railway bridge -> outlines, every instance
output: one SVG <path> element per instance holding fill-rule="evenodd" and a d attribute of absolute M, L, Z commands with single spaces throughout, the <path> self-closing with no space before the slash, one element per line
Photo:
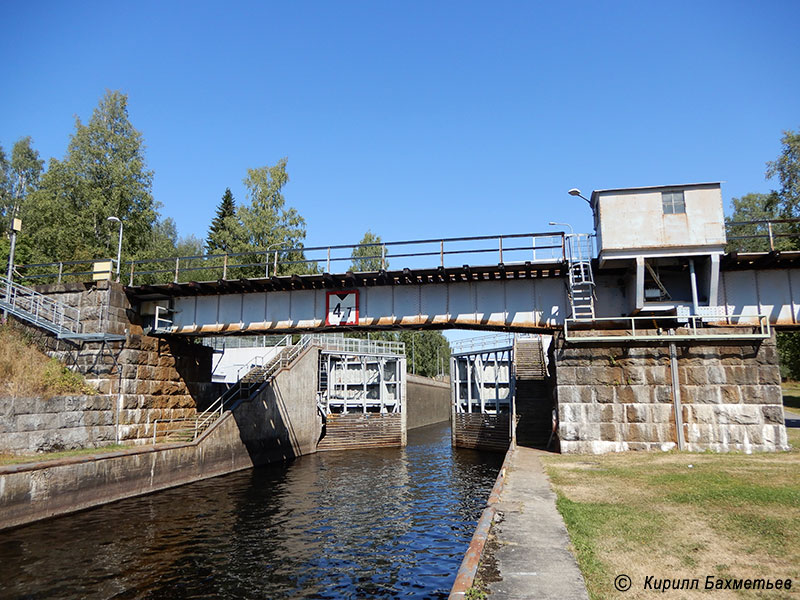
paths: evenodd
<path fill-rule="evenodd" d="M 284 249 L 246 255 L 199 256 L 127 263 L 125 293 L 136 320 L 149 334 L 168 339 L 214 335 L 396 329 L 461 328 L 551 335 L 549 370 L 554 393 L 543 400 L 556 409 L 560 450 L 599 452 L 640 448 L 775 450 L 786 446 L 774 329 L 797 328 L 800 318 L 800 252 L 727 253 L 720 183 L 693 184 L 594 191 L 588 201 L 594 216 L 595 234 L 547 232 L 372 244 L 356 253 L 354 246 Z M 34 282 L 43 265 L 18 266 Z M 362 270 L 336 267 L 351 262 L 367 266 Z M 103 334 L 85 332 L 60 334 L 67 338 Z M 15 311 L 8 294 L 4 309 Z M 388 262 L 406 266 L 391 269 Z"/>

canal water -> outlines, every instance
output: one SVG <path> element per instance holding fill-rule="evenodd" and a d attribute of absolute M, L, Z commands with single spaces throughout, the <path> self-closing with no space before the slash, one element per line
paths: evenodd
<path fill-rule="evenodd" d="M 407 448 L 322 453 L 303 457 L 292 462 L 235 473 L 0 533 L 0 598 L 151 598 L 321 598 L 446 598 L 500 466 L 503 455 L 451 448 L 448 423 L 410 430 Z"/>

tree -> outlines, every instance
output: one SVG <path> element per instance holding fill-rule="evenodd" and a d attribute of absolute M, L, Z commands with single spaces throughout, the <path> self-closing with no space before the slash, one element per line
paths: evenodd
<path fill-rule="evenodd" d="M 10 223 L 10 219 L 18 213 L 19 209 L 29 194 L 38 189 L 44 162 L 39 157 L 39 153 L 32 146 L 32 139 L 27 135 L 15 143 L 12 149 L 11 160 L 7 160 L 3 151 L 0 146 L 0 192 L 2 199 L 0 206 L 4 222 Z"/>
<path fill-rule="evenodd" d="M 449 373 L 450 346 L 448 341 L 440 331 L 426 330 L 424 331 L 402 331 L 399 335 L 399 341 L 406 343 L 407 371 L 421 376 L 432 377 L 441 373 Z"/>
<path fill-rule="evenodd" d="M 146 168 L 142 135 L 129 122 L 126 95 L 119 92 L 107 91 L 85 126 L 78 117 L 64 160 L 51 159 L 48 169 L 42 179 L 40 189 L 32 193 L 23 210 L 27 234 L 23 236 L 30 251 L 37 261 L 74 260 L 89 260 L 113 255 L 116 244 L 116 231 L 106 220 L 108 216 L 117 216 L 124 223 L 123 256 L 138 257 L 146 254 L 152 239 L 152 232 L 158 221 L 157 205 L 151 194 L 153 172 Z"/>
<path fill-rule="evenodd" d="M 241 225 L 236 215 L 236 207 L 234 198 L 229 187 L 225 192 L 217 209 L 216 215 L 209 228 L 208 234 L 205 245 L 208 253 L 220 252 L 225 253 L 230 252 L 236 244 L 236 240 L 242 236 Z"/>
<path fill-rule="evenodd" d="M 782 147 L 781 155 L 777 160 L 768 162 L 766 174 L 767 178 L 777 177 L 781 185 L 780 189 L 774 193 L 777 197 L 776 202 L 779 214 L 784 217 L 800 217 L 800 134 L 787 129 L 781 139 Z"/>
<path fill-rule="evenodd" d="M 237 209 L 237 215 L 242 227 L 242 237 L 235 242 L 235 252 L 255 252 L 274 251 L 279 253 L 279 264 L 278 274 L 302 274 L 316 271 L 316 264 L 301 262 L 306 260 L 301 246 L 306 234 L 305 221 L 294 208 L 285 208 L 285 200 L 282 191 L 289 179 L 286 169 L 287 159 L 283 158 L 274 166 L 266 166 L 248 170 L 244 183 L 248 191 L 249 205 L 241 206 Z M 261 273 L 260 267 L 252 267 L 244 270 L 240 276 L 256 276 Z M 263 256 L 254 255 L 246 262 L 257 263 L 264 260 Z"/>
<path fill-rule="evenodd" d="M 354 272 L 374 272 L 383 269 L 388 269 L 388 263 L 382 250 L 382 239 L 368 230 L 360 242 L 358 246 L 353 249 L 351 256 L 352 260 L 351 269 Z"/>
<path fill-rule="evenodd" d="M 769 228 L 771 227 L 773 235 L 773 247 L 777 250 L 783 250 L 790 249 L 792 245 L 790 240 L 780 235 L 789 232 L 789 224 L 779 223 L 774 223 L 770 226 L 766 223 L 757 223 L 742 225 L 733 225 L 732 223 L 741 222 L 774 220 L 779 218 L 776 202 L 777 198 L 775 194 L 750 193 L 740 198 L 732 198 L 734 210 L 733 216 L 725 219 L 728 226 L 728 251 L 751 252 L 763 252 L 770 251 L 769 238 Z"/>
<path fill-rule="evenodd" d="M 800 134 L 786 130 L 781 140 L 782 150 L 779 159 L 767 163 L 766 178 L 777 177 L 781 188 L 768 194 L 749 194 L 740 198 L 733 198 L 734 214 L 727 222 L 735 222 L 800 217 Z M 777 340 L 782 376 L 800 380 L 800 334 L 796 332 L 778 332 Z M 797 223 L 781 223 L 773 225 L 774 250 L 800 249 L 800 228 Z M 767 236 L 757 239 L 729 240 L 728 249 L 750 251 L 766 251 L 770 250 Z M 759 234 L 766 236 L 767 231 L 765 223 L 756 225 L 736 226 L 730 227 L 730 237 Z"/>

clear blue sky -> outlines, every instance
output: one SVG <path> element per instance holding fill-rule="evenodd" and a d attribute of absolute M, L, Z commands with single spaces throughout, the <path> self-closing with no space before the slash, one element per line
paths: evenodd
<path fill-rule="evenodd" d="M 155 172 L 154 195 L 182 233 L 203 237 L 226 186 L 243 202 L 245 169 L 272 163 L 287 155 L 291 182 L 285 190 L 287 201 L 307 219 L 307 245 L 357 242 L 369 227 L 385 240 L 542 231 L 550 220 L 570 222 L 577 230 L 590 231 L 590 211 L 584 201 L 566 195 L 568 188 L 592 189 L 722 180 L 724 199 L 773 187 L 764 178 L 765 162 L 778 156 L 782 129 L 800 129 L 800 1 L 779 2 L 264 2 L 242 3 L 168 2 L 4 2 L 0 5 L 2 73 L 0 97 L 0 142 L 8 150 L 20 136 L 31 135 L 43 158 L 63 156 L 77 116 L 86 121 L 106 88 L 128 93 L 131 122 L 145 135 L 148 165 Z"/>

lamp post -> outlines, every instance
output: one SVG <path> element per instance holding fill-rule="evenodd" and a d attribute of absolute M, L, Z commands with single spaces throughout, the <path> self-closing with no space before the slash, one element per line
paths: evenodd
<path fill-rule="evenodd" d="M 117 277 L 116 281 L 119 282 L 120 281 L 121 261 L 121 253 L 123 230 L 123 223 L 118 217 L 114 216 L 107 217 L 107 221 L 111 222 L 115 222 L 119 223 L 118 249 L 117 256 Z"/>
<path fill-rule="evenodd" d="M 591 201 L 584 196 L 582 194 L 580 190 L 576 188 L 573 188 L 567 191 L 569 195 L 579 197 L 585 200 L 590 206 L 591 208 Z"/>

